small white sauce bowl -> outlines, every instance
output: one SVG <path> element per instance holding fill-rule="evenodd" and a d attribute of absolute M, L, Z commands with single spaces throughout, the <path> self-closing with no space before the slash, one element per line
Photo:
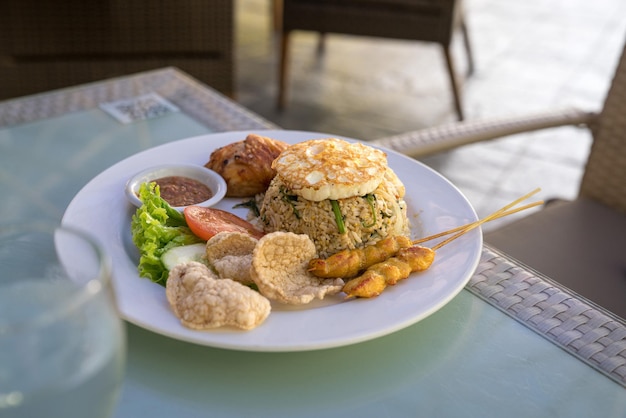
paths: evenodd
<path fill-rule="evenodd" d="M 125 187 L 125 193 L 128 200 L 135 206 L 140 207 L 142 203 L 137 194 L 142 183 L 148 183 L 157 179 L 170 176 L 180 176 L 190 178 L 198 181 L 206 185 L 214 193 L 210 199 L 194 204 L 194 206 L 198 206 L 209 207 L 214 205 L 224 198 L 227 188 L 225 180 L 216 172 L 200 165 L 180 163 L 182 164 L 165 164 L 156 166 L 140 171 L 128 180 Z M 187 206 L 172 206 L 175 210 L 182 211 Z"/>

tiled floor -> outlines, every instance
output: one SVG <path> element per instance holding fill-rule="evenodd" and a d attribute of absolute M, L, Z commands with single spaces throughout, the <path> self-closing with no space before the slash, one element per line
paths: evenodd
<path fill-rule="evenodd" d="M 286 129 L 315 131 L 368 140 L 453 121 L 454 115 L 443 56 L 436 44 L 329 35 L 323 56 L 316 55 L 317 35 L 298 31 L 292 41 L 288 106 L 282 113 L 276 109 L 277 75 L 277 40 L 272 29 L 270 0 L 236 0 L 237 40 L 238 102 Z M 526 113 L 566 106 L 576 106 L 591 110 L 600 109 L 626 35 L 626 3 L 622 0 L 523 0 L 466 0 L 465 5 L 476 69 L 470 78 L 463 77 L 466 59 L 460 36 L 454 41 L 454 54 L 463 84 L 464 106 L 467 119 Z M 542 187 L 541 198 L 575 197 L 590 142 L 587 130 L 568 127 L 521 135 L 427 157 L 421 160 L 451 180 L 467 197 L 482 217 L 536 187 Z"/>

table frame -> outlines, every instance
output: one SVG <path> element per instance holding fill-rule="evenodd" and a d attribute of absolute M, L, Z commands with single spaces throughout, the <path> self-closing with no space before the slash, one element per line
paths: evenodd
<path fill-rule="evenodd" d="M 568 352 L 606 375 L 626 388 L 626 321 L 610 312 L 566 288 L 551 279 L 492 247 L 485 245 L 476 271 L 467 285 L 466 289 Z"/>
<path fill-rule="evenodd" d="M 138 96 L 155 92 L 174 103 L 186 114 L 216 131 L 259 129 L 279 129 L 276 125 L 249 111 L 220 93 L 174 67 L 169 67 L 164 69 L 154 70 L 87 84 L 9 100 L 0 103 L 0 127 L 7 127 L 82 110 L 97 108 L 99 104 Z"/>

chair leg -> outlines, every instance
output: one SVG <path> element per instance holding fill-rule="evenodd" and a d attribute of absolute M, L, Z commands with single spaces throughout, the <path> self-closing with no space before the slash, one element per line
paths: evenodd
<path fill-rule="evenodd" d="M 282 28 L 282 20 L 283 4 L 283 0 L 272 0 L 272 5 L 271 3 L 273 22 L 273 28 L 275 32 L 279 32 Z"/>
<path fill-rule="evenodd" d="M 279 78 L 278 89 L 277 108 L 281 110 L 285 108 L 286 100 L 287 79 L 288 75 L 287 73 L 288 69 L 288 56 L 289 38 L 290 32 L 282 32 L 279 63 Z"/>
<path fill-rule="evenodd" d="M 322 32 L 319 33 L 317 48 L 317 53 L 318 55 L 322 55 L 325 51 L 326 39 L 326 33 Z"/>
<path fill-rule="evenodd" d="M 459 122 L 460 121 L 464 120 L 464 117 L 461 103 L 460 94 L 455 71 L 450 51 L 449 46 L 442 45 L 446 61 L 452 90 L 454 99 L 455 108 Z"/>
<path fill-rule="evenodd" d="M 463 37 L 463 40 L 467 55 L 468 62 L 468 66 L 467 73 L 468 76 L 473 74 L 475 69 L 473 55 L 471 45 L 469 38 L 468 30 L 464 17 L 461 21 L 461 29 Z"/>

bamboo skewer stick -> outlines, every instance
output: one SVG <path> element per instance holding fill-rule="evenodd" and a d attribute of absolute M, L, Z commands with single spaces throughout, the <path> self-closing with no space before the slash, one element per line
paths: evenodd
<path fill-rule="evenodd" d="M 498 219 L 524 210 L 543 204 L 543 201 L 540 201 L 532 203 L 513 209 L 512 208 L 541 190 L 538 188 L 519 198 L 482 219 L 474 222 L 451 229 L 440 233 L 419 239 L 412 242 L 413 244 L 417 244 L 421 243 L 452 234 L 454 235 L 439 243 L 432 247 L 433 250 L 437 250 L 448 243 L 481 225 L 492 220 Z"/>
<path fill-rule="evenodd" d="M 370 264 L 361 275 L 357 276 L 346 282 L 343 288 L 347 298 L 358 297 L 368 298 L 377 296 L 389 285 L 394 285 L 400 280 L 408 278 L 411 273 L 428 269 L 434 260 L 435 251 L 459 237 L 487 222 L 542 204 L 542 201 L 529 204 L 513 209 L 524 200 L 537 193 L 541 189 L 536 189 L 480 220 L 428 237 L 413 241 L 412 244 L 423 242 L 447 235 L 454 234 L 431 248 L 418 246 L 400 249 L 401 256 L 393 255 L 397 252 L 388 255 L 395 260 L 393 264 L 388 261 Z"/>
<path fill-rule="evenodd" d="M 476 221 L 448 230 L 412 241 L 413 244 L 418 244 L 426 242 L 464 230 L 481 221 Z M 544 203 L 543 201 L 538 201 L 523 206 L 518 208 L 512 209 L 501 213 L 494 217 L 489 220 L 499 219 L 530 208 L 538 206 Z"/>
<path fill-rule="evenodd" d="M 470 225 L 466 228 L 462 230 L 454 235 L 439 243 L 432 247 L 433 250 L 437 250 L 455 239 L 463 235 L 473 229 L 487 222 L 497 218 L 504 212 L 512 208 L 517 205 L 524 200 L 535 194 L 541 190 L 538 188 L 523 196 L 488 216 Z"/>

